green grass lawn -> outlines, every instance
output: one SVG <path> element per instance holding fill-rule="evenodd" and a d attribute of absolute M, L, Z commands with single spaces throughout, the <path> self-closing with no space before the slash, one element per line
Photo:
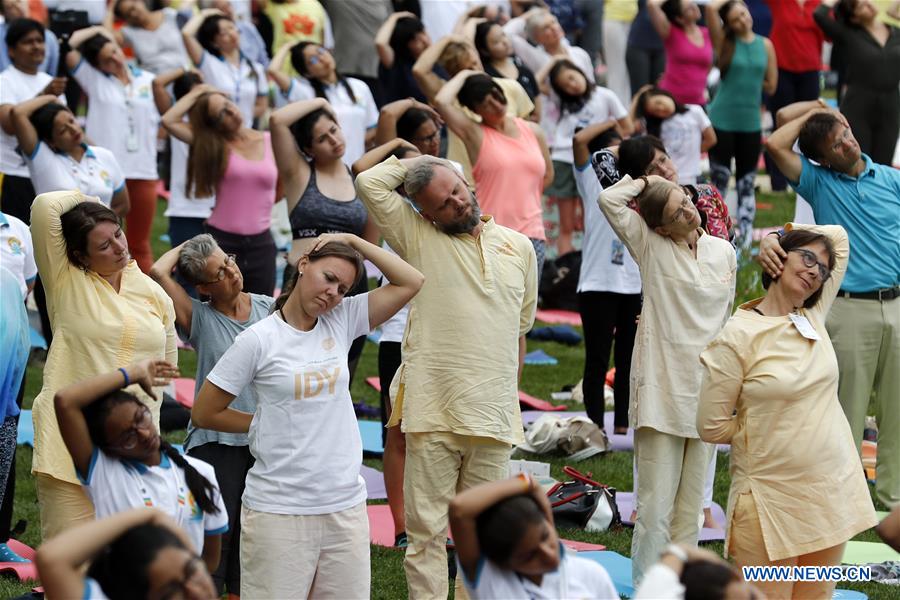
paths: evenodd
<path fill-rule="evenodd" d="M 549 399 L 551 392 L 558 391 L 565 385 L 574 385 L 581 379 L 584 356 L 583 345 L 569 347 L 554 343 L 528 341 L 528 351 L 540 348 L 560 360 L 558 366 L 525 366 L 521 387 L 524 391 L 539 398 Z M 22 541 L 34 547 L 40 544 L 39 516 L 33 479 L 29 472 L 32 453 L 30 448 L 20 446 L 17 456 L 17 480 L 14 522 L 25 518 L 29 527 L 21 537 Z M 372 546 L 372 597 L 380 599 L 406 598 L 406 588 L 402 565 L 402 553 L 395 550 Z M 622 452 L 603 455 L 576 464 L 580 471 L 593 473 L 594 478 L 621 490 L 632 490 L 632 452 Z M 354 400 L 378 406 L 378 394 L 363 382 L 366 377 L 377 375 L 377 346 L 367 343 L 359 364 L 351 391 Z M 758 202 L 772 204 L 772 209 L 760 209 L 757 214 L 757 228 L 783 224 L 793 216 L 793 193 L 759 194 Z M 602 544 L 626 556 L 630 555 L 631 529 L 619 528 L 605 533 L 587 533 L 580 531 L 563 531 L 567 538 Z M 737 304 L 762 295 L 758 266 L 746 262 L 741 267 L 738 280 Z M 713 499 L 722 506 L 726 505 L 730 482 L 727 454 L 719 453 Z M 861 584 L 842 584 L 838 587 L 861 591 L 876 599 L 896 598 L 896 588 L 875 583 Z M 29 409 L 41 386 L 41 369 L 33 366 L 28 368 L 25 407 Z M 165 220 L 162 216 L 164 206 L 160 204 L 153 234 L 154 252 L 158 256 L 168 247 L 157 238 L 165 231 Z M 28 592 L 32 588 L 7 579 L 0 579 L 0 597 L 11 597 Z M 550 456 L 522 456 L 551 463 L 551 475 L 563 479 L 562 469 L 568 462 L 562 455 Z M 179 351 L 180 366 L 184 376 L 194 376 L 196 361 L 192 352 Z M 873 530 L 858 535 L 855 539 L 865 541 L 879 541 Z M 381 469 L 380 460 L 367 460 L 366 464 Z M 722 543 L 708 545 L 711 550 L 721 553 Z M 170 441 L 180 441 L 185 433 L 169 435 Z M 568 403 L 572 410 L 585 410 L 582 404 Z M 886 509 L 876 501 L 876 509 Z"/>

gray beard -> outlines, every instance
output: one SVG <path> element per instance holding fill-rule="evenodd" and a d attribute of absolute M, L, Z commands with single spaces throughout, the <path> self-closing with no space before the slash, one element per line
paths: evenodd
<path fill-rule="evenodd" d="M 481 217 L 481 213 L 480 208 L 474 198 L 471 200 L 472 210 L 470 217 L 464 219 L 456 222 L 447 224 L 435 223 L 438 229 L 442 232 L 449 235 L 457 235 L 466 233 L 470 233 L 476 228 L 480 221 Z"/>

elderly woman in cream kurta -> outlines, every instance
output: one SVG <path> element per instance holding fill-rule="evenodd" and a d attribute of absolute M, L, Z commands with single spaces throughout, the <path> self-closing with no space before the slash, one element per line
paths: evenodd
<path fill-rule="evenodd" d="M 700 216 L 689 195 L 680 187 L 658 176 L 634 180 L 628 175 L 601 194 L 599 202 L 601 210 L 640 268 L 644 299 L 633 352 L 629 414 L 630 426 L 635 429 L 635 454 L 638 474 L 637 517 L 632 545 L 633 577 L 636 584 L 670 541 L 691 545 L 697 543 L 706 470 L 714 448 L 700 440 L 695 423 L 702 373 L 699 356 L 706 344 L 715 337 L 730 317 L 735 287 L 736 255 L 729 242 L 703 232 Z M 628 207 L 635 198 L 640 214 Z"/>
<path fill-rule="evenodd" d="M 730 553 L 738 565 L 840 565 L 846 540 L 878 523 L 850 429 L 838 399 L 838 366 L 824 320 L 844 278 L 849 254 L 848 236 L 841 226 L 805 226 L 788 224 L 780 242 L 780 272 L 764 275 L 767 296 L 744 304 L 700 357 L 706 369 L 696 423 L 702 439 L 713 443 L 731 443 L 731 485 L 727 513 L 726 554 Z M 756 582 L 769 598 L 830 598 L 836 582 L 784 582 Z"/>

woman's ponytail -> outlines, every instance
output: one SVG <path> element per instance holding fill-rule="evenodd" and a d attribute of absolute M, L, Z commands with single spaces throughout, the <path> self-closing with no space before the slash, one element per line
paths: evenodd
<path fill-rule="evenodd" d="M 169 443 L 162 439 L 160 439 L 160 448 L 170 460 L 183 470 L 187 486 L 202 511 L 209 514 L 216 514 L 221 511 L 216 504 L 214 498 L 216 490 L 213 484 L 198 471 Z"/>

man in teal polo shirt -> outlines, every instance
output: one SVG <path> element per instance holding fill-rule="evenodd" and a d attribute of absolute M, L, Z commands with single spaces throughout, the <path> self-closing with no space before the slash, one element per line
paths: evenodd
<path fill-rule="evenodd" d="M 861 151 L 844 116 L 835 111 L 818 107 L 789 122 L 774 132 L 765 145 L 769 153 L 796 191 L 811 204 L 817 224 L 839 224 L 847 230 L 851 246 L 849 265 L 838 296 L 832 307 L 826 324 L 837 356 L 840 372 L 839 397 L 859 449 L 861 443 L 868 404 L 874 390 L 875 412 L 879 427 L 876 494 L 883 503 L 892 508 L 900 503 L 900 170 L 875 163 Z M 785 255 L 774 235 L 765 237 L 760 247 L 760 263 L 776 277 Z M 796 140 L 803 155 L 793 152 Z"/>

